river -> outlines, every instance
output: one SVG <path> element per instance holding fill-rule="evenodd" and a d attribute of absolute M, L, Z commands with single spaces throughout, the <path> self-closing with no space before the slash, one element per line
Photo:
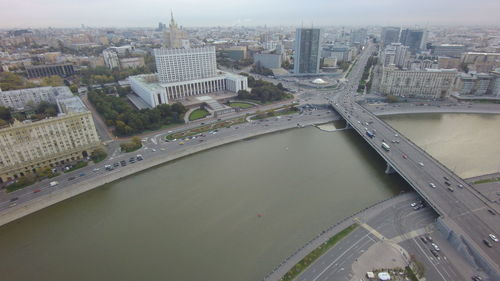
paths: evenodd
<path fill-rule="evenodd" d="M 4 226 L 0 228 L 0 274 L 8 280 L 121 280 L 233 280 L 250 281 L 260 280 L 287 256 L 324 229 L 356 211 L 409 188 L 397 175 L 384 175 L 385 165 L 378 155 L 351 130 L 328 132 L 309 127 L 259 137 L 203 152 L 129 177 L 78 196 Z M 498 128 L 500 116 L 466 115 L 448 115 L 420 115 L 387 117 L 388 121 L 402 131 L 431 150 L 438 141 L 432 141 L 430 128 L 434 128 L 437 140 L 449 140 L 441 126 L 458 126 L 459 131 L 471 129 L 474 122 L 490 128 Z M 483 148 L 495 146 L 499 138 L 497 129 L 496 137 L 479 138 L 474 142 Z M 464 173 L 472 173 L 470 166 L 462 165 Z M 421 131 L 412 135 L 413 129 Z M 478 153 L 467 156 L 472 159 Z"/>

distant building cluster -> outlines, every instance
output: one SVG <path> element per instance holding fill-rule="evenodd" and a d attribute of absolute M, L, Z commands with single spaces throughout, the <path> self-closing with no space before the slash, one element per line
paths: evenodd
<path fill-rule="evenodd" d="M 61 165 L 70 163 L 89 156 L 91 152 L 100 146 L 100 141 L 96 131 L 92 116 L 79 97 L 73 95 L 68 87 L 42 87 L 36 88 L 8 91 L 0 91 L 0 105 L 19 111 L 26 110 L 27 106 L 35 106 L 43 101 L 57 104 L 59 112 L 58 116 L 36 121 L 27 120 L 22 122 L 15 120 L 12 124 L 0 129 L 0 182 L 10 181 L 34 172 L 38 169 L 47 167 L 51 168 Z"/>

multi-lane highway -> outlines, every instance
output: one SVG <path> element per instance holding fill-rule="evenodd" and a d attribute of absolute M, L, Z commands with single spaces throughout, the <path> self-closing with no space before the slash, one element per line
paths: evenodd
<path fill-rule="evenodd" d="M 500 216 L 497 207 L 479 194 L 470 186 L 466 182 L 429 155 L 386 123 L 378 118 L 367 109 L 355 102 L 355 90 L 366 61 L 371 52 L 370 47 L 360 58 L 351 74 L 349 84 L 346 91 L 334 97 L 331 103 L 335 110 L 377 151 L 393 170 L 399 173 L 432 207 L 441 217 L 444 224 L 449 230 L 449 240 L 455 243 L 460 243 L 470 246 L 469 251 L 484 269 L 492 274 L 499 274 L 500 253 L 499 246 L 489 239 L 489 234 L 499 235 L 500 231 Z M 488 246 L 483 240 L 491 242 L 492 247 Z M 368 136 L 367 131 L 374 133 L 373 137 Z M 381 144 L 385 142 L 388 146 L 384 149 Z M 466 241 L 464 244 L 462 238 Z"/>

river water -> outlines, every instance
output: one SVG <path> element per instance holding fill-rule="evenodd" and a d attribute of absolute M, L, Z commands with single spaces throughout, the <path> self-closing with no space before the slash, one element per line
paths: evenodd
<path fill-rule="evenodd" d="M 251 281 L 260 280 L 283 259 L 324 229 L 358 210 L 409 188 L 397 175 L 384 175 L 385 163 L 351 130 L 327 132 L 311 127 L 259 137 L 203 152 L 129 177 L 65 201 L 0 228 L 0 279 L 13 280 L 177 280 L 232 280 Z M 412 115 L 387 118 L 389 122 L 431 150 L 442 140 L 449 140 L 443 127 L 453 126 L 465 131 L 476 126 L 498 128 L 500 116 L 466 115 Z M 485 150 L 495 146 L 499 137 L 498 129 L 495 136 L 474 140 Z M 479 169 L 464 165 L 456 168 L 466 174 Z M 468 153 L 467 164 L 479 153 Z M 438 132 L 434 139 L 422 136 Z"/>

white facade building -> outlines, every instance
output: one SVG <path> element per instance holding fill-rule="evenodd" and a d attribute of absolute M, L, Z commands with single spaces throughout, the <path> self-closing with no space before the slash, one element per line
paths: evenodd
<path fill-rule="evenodd" d="M 248 90 L 247 76 L 243 76 L 219 71 L 218 75 L 212 77 L 178 82 L 166 83 L 150 82 L 156 79 L 155 74 L 148 74 L 129 77 L 132 90 L 144 100 L 149 106 L 154 107 L 160 104 L 172 103 L 184 100 L 191 96 L 203 95 L 218 92 L 232 92 L 236 93 L 240 90 Z"/>
<path fill-rule="evenodd" d="M 43 101 L 51 103 L 56 103 L 57 99 L 70 98 L 74 97 L 69 88 L 64 86 L 58 87 L 49 87 L 43 87 L 23 89 L 6 91 L 0 91 L 0 106 L 9 107 L 15 110 L 24 110 L 26 105 L 36 105 Z"/>
<path fill-rule="evenodd" d="M 116 68 L 120 66 L 119 61 L 118 55 L 115 51 L 110 49 L 107 49 L 102 52 L 103 56 L 106 67 L 107 67 L 110 69 Z"/>
<path fill-rule="evenodd" d="M 443 98 L 449 96 L 450 90 L 457 75 L 457 70 L 453 69 L 429 69 L 422 71 L 403 71 L 391 66 L 383 68 L 383 73 L 380 85 L 380 91 L 384 94 L 388 95 L 416 97 L 433 98 Z"/>
<path fill-rule="evenodd" d="M 154 52 L 158 74 L 158 79 L 160 83 L 168 83 L 207 78 L 215 76 L 217 72 L 216 65 L 216 61 L 215 46 L 210 46 L 208 47 L 186 49 L 167 49 L 163 48 L 154 50 Z"/>

